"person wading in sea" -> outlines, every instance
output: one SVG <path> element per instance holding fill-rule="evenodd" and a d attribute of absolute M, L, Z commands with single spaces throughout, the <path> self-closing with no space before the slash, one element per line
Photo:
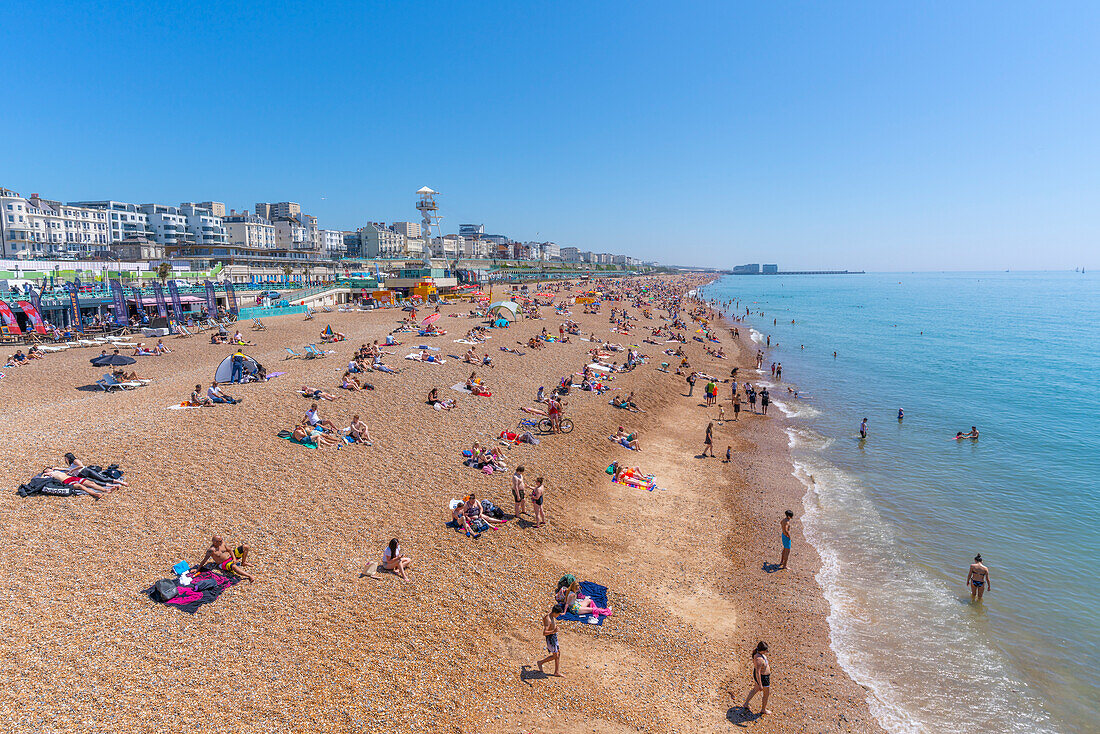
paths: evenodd
<path fill-rule="evenodd" d="M 981 600 L 986 589 L 992 590 L 989 575 L 989 569 L 983 564 L 981 554 L 975 555 L 974 562 L 970 565 L 967 580 L 967 585 L 971 592 L 971 596 L 972 602 L 976 600 Z"/>

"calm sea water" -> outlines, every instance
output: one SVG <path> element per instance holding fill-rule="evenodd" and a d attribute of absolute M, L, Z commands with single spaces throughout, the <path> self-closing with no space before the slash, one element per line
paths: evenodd
<path fill-rule="evenodd" d="M 872 711 L 891 732 L 1096 732 L 1100 718 L 1100 522 L 1100 277 L 1091 273 L 922 273 L 839 276 L 728 276 L 702 291 L 709 300 L 738 299 L 760 343 L 772 336 L 767 362 L 783 363 L 783 382 L 770 390 L 777 406 L 794 418 L 790 434 L 794 473 L 807 486 L 801 523 L 825 562 L 819 580 L 831 605 L 830 625 L 839 659 L 856 680 L 869 688 Z M 980 552 L 991 571 L 992 587 L 981 604 L 971 604 L 964 582 L 970 560 Z M 980 428 L 980 440 L 950 440 L 973 424 Z M 869 418 L 869 439 L 857 440 L 861 418 Z M 753 381 L 773 383 L 769 369 Z M 804 397 L 789 397 L 786 386 L 796 387 Z"/>

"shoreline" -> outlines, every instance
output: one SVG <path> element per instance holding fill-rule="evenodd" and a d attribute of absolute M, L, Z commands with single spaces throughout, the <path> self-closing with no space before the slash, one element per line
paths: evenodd
<path fill-rule="evenodd" d="M 493 384 L 493 398 L 459 396 L 459 409 L 444 414 L 421 404 L 424 392 L 464 377 L 467 365 L 400 362 L 401 375 L 368 375 L 378 389 L 322 405 L 322 413 L 343 421 L 352 410 L 364 412 L 376 445 L 312 452 L 268 435 L 296 420 L 309 403 L 292 393 L 303 381 L 331 388 L 353 346 L 387 334 L 400 311 L 271 318 L 267 331 L 247 334 L 261 345 L 245 350 L 288 376 L 226 391 L 246 397 L 241 405 L 191 411 L 161 410 L 208 375 L 226 350 L 195 339 L 168 341 L 175 353 L 136 365 L 158 371 L 149 388 L 109 395 L 71 390 L 92 380 L 83 350 L 53 355 L 4 379 L 12 420 L 29 427 L 0 436 L 0 449 L 28 458 L 0 469 L 10 487 L 66 449 L 97 463 L 123 463 L 131 486 L 94 504 L 89 498 L 0 498 L 1 538 L 17 551 L 0 560 L 0 576 L 24 593 L 12 599 L 13 615 L 28 620 L 4 669 L 15 682 L 3 712 L 14 730 L 73 725 L 123 732 L 147 728 L 130 711 L 157 711 L 151 719 L 169 723 L 220 715 L 217 700 L 238 700 L 237 728 L 248 731 L 679 732 L 765 726 L 768 731 L 882 731 L 868 712 L 865 692 L 845 675 L 828 643 L 827 605 L 814 577 L 820 562 L 796 525 L 791 571 L 767 574 L 761 564 L 778 560 L 778 515 L 798 500 L 782 417 L 716 426 L 716 453 L 733 444 L 736 462 L 694 459 L 710 411 L 684 400 L 683 378 L 658 372 L 660 348 L 642 344 L 650 363 L 615 378 L 614 387 L 636 390 L 646 414 L 612 410 L 603 396 L 574 391 L 567 411 L 578 423 L 572 435 L 543 437 L 541 445 L 506 448 L 513 461 L 548 479 L 547 528 L 505 527 L 473 541 L 445 528 L 447 499 L 472 490 L 511 511 L 507 476 L 486 477 L 461 465 L 458 451 L 514 425 L 537 388 L 577 369 L 590 343 L 554 344 L 524 358 L 492 351 L 497 369 L 479 371 Z M 193 555 L 214 531 L 249 542 L 256 555 L 257 585 L 241 584 L 192 618 L 154 605 L 136 593 L 177 560 Z M 541 678 L 530 667 L 542 644 L 538 621 L 556 581 L 564 572 L 608 586 L 613 615 L 601 627 L 560 622 L 564 678 Z M 738 707 L 749 687 L 749 650 L 762 637 L 773 646 L 772 716 L 744 718 Z M 364 579 L 357 572 L 394 535 L 414 558 L 411 581 Z M 349 336 L 332 359 L 282 361 L 282 347 L 311 340 L 329 322 Z M 602 469 L 615 458 L 640 466 L 668 489 L 649 492 L 611 483 Z M 520 321 L 485 345 L 493 351 L 561 321 L 545 308 L 543 321 Z M 632 452 L 606 439 L 618 423 L 639 432 L 643 452 Z M 596 317 L 573 312 L 583 331 L 608 338 L 608 302 Z M 441 319 L 454 333 L 435 342 L 444 353 L 457 350 L 450 340 L 474 321 Z M 747 363 L 741 343 L 733 359 L 697 362 L 702 367 Z M 85 570 L 51 579 L 38 571 L 43 566 Z M 62 683 L 70 693 L 49 697 L 45 682 Z M 705 355 L 689 340 L 693 365 Z M 19 542 L 45 533 L 49 544 Z M 210 666 L 229 675 L 210 679 Z M 188 695 L 200 685 L 208 696 Z"/>

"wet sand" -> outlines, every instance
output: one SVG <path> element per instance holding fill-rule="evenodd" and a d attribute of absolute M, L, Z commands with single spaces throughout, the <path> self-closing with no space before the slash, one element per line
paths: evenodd
<path fill-rule="evenodd" d="M 207 386 L 217 363 L 233 351 L 201 337 L 165 340 L 175 353 L 138 359 L 137 371 L 156 380 L 147 388 L 111 395 L 80 390 L 103 373 L 87 363 L 99 350 L 72 350 L 8 372 L 0 387 L 6 430 L 1 436 L 0 544 L 7 619 L 0 715 L 13 731 L 139 731 L 197 725 L 203 731 L 501 732 L 878 731 L 858 686 L 845 676 L 828 645 L 827 606 L 813 577 L 819 562 L 795 523 L 791 569 L 771 574 L 763 565 L 779 561 L 779 518 L 786 507 L 800 513 L 802 488 L 791 476 L 782 416 L 746 416 L 715 428 L 715 453 L 733 445 L 734 462 L 697 458 L 710 409 L 701 407 L 702 382 L 689 400 L 683 378 L 658 372 L 662 347 L 641 344 L 650 363 L 613 380 L 614 387 L 635 390 L 645 413 L 631 414 L 608 406 L 609 397 L 573 390 L 567 410 L 578 427 L 567 436 L 543 436 L 540 445 L 504 449 L 512 461 L 547 479 L 546 528 L 509 523 L 474 540 L 445 527 L 448 500 L 473 491 L 510 511 L 509 474 L 488 476 L 462 465 L 459 451 L 516 426 L 537 390 L 580 368 L 590 343 L 553 344 L 522 357 L 498 351 L 564 320 L 544 308 L 544 320 L 522 320 L 485 344 L 498 367 L 479 369 L 494 393 L 485 399 L 450 391 L 472 368 L 453 358 L 438 366 L 387 357 L 402 373 L 365 375 L 377 390 L 357 394 L 335 389 L 353 348 L 390 332 L 400 311 L 269 318 L 266 332 L 241 329 L 259 345 L 244 351 L 284 375 L 265 384 L 226 387 L 242 405 L 170 411 L 198 383 Z M 152 603 L 140 593 L 179 560 L 197 562 L 213 533 L 251 545 L 257 584 L 242 582 L 193 616 Z M 561 621 L 562 678 L 540 676 L 532 661 L 544 656 L 540 622 L 564 572 L 608 586 L 613 616 L 599 627 Z M 121 464 L 131 485 L 103 498 L 18 498 L 14 487 L 71 449 L 86 463 Z M 370 426 L 375 445 L 311 450 L 274 437 L 300 419 L 309 403 L 294 392 L 303 382 L 341 394 L 320 412 L 342 426 L 358 411 Z M 759 720 L 738 708 L 750 686 L 750 650 L 759 638 L 771 645 L 773 715 Z M 410 582 L 359 576 L 392 536 L 415 561 Z M 283 360 L 285 346 L 299 350 L 329 324 L 349 336 L 326 360 Z M 655 474 L 663 490 L 649 492 L 611 483 L 603 469 L 615 458 Z M 442 317 L 447 337 L 402 339 L 460 356 L 467 347 L 452 342 L 477 320 Z M 598 316 L 572 312 L 584 332 L 628 344 L 644 339 L 609 333 L 606 306 Z M 693 367 L 728 376 L 731 361 L 708 358 L 697 341 L 686 346 Z M 638 432 L 643 452 L 632 452 L 606 439 L 619 424 Z M 423 402 L 431 386 L 460 402 L 455 411 L 437 412 Z M 743 347 L 733 363 L 749 369 L 752 349 Z M 719 390 L 730 417 L 728 384 Z"/>

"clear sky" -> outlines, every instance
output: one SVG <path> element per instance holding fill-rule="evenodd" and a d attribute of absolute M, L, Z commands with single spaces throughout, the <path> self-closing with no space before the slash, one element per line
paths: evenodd
<path fill-rule="evenodd" d="M 1058 269 L 1100 264 L 1100 2 L 929 2 L 913 3 L 681 2 L 354 2 L 300 3 L 10 3 L 0 14 L 0 45 L 4 57 L 0 186 L 63 200 L 111 198 L 139 203 L 217 200 L 240 210 L 260 201 L 296 200 L 326 228 L 353 229 L 367 221 L 417 220 L 413 192 L 425 184 L 439 191 L 445 232 L 472 221 L 492 232 L 675 263 L 728 267 L 743 262 L 776 262 L 786 268 L 941 269 Z"/>

